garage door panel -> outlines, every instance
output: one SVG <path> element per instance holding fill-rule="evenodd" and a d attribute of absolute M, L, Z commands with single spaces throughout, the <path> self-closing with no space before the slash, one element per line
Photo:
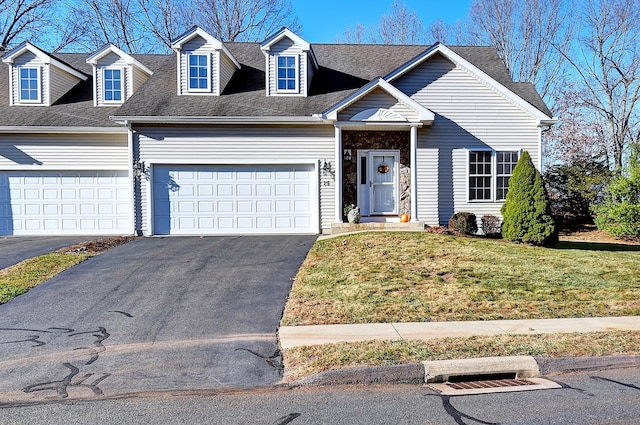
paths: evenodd
<path fill-rule="evenodd" d="M 30 235 L 103 234 L 123 234 L 131 231 L 131 219 L 130 194 L 128 186 L 128 173 L 124 171 L 0 171 L 0 194 L 4 194 L 0 199 L 0 234 Z"/>
<path fill-rule="evenodd" d="M 314 220 L 312 193 L 313 174 L 311 165 L 247 166 L 225 166 L 159 165 L 154 167 L 153 201 L 155 234 L 236 233 L 316 233 L 312 227 Z M 171 180 L 175 190 L 168 190 L 166 182 Z M 190 202 L 195 206 L 192 210 L 184 206 Z"/>

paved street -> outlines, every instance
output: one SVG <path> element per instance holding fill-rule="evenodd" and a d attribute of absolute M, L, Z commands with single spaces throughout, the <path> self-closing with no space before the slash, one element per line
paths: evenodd
<path fill-rule="evenodd" d="M 279 382 L 282 367 L 275 334 L 293 277 L 314 241 L 315 236 L 262 236 L 258 237 L 180 237 L 140 239 L 110 250 L 71 269 L 0 307 L 0 404 L 9 402 L 108 396 L 142 391 L 239 388 L 267 386 Z"/>
<path fill-rule="evenodd" d="M 452 425 L 529 425 L 558 424 L 567 425 L 636 424 L 640 415 L 640 370 L 628 369 L 553 376 L 561 385 L 561 389 L 452 397 L 442 396 L 423 386 L 366 386 L 314 388 L 289 390 L 275 389 L 225 394 L 221 393 L 170 394 L 80 403 L 54 403 L 0 409 L 0 422 L 15 425 L 81 425 L 93 423 L 191 425 L 205 424 L 254 425 L 313 425 L 338 424 L 358 425 L 387 424 Z"/>

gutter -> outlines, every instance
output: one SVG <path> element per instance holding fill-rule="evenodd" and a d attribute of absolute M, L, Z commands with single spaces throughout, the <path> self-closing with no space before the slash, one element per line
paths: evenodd
<path fill-rule="evenodd" d="M 329 123 L 318 116 L 266 116 L 262 117 L 246 116 L 221 117 L 215 116 L 136 116 L 110 116 L 109 119 L 120 124 L 133 124 L 137 123 L 158 124 L 240 124 L 244 125 L 267 124 L 295 125 L 298 124 L 319 125 Z"/>
<path fill-rule="evenodd" d="M 92 134 L 96 133 L 105 134 L 126 134 L 128 129 L 121 127 L 81 127 L 47 126 L 0 126 L 0 133 L 35 133 L 42 134 L 40 133 L 53 134 L 67 134 L 71 133 L 80 134 Z"/>

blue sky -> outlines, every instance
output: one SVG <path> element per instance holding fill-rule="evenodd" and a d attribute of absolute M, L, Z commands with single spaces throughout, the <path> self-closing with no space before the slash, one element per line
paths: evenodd
<path fill-rule="evenodd" d="M 356 23 L 360 23 L 366 26 L 374 25 L 378 23 L 382 15 L 390 13 L 390 7 L 393 0 L 326 0 L 322 1 L 306 0 L 291 0 L 293 6 L 303 28 L 300 35 L 308 42 L 317 43 L 334 43 L 337 35 L 341 35 L 347 27 L 354 28 Z M 404 0 L 407 7 L 416 11 L 426 27 L 431 22 L 439 18 L 450 25 L 459 19 L 464 19 L 468 11 L 471 0 Z"/>

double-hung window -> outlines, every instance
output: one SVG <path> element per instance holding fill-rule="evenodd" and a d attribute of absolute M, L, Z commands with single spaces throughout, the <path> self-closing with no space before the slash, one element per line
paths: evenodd
<path fill-rule="evenodd" d="M 209 91 L 209 84 L 210 80 L 209 73 L 209 59 L 208 55 L 190 54 L 188 56 L 188 83 L 189 91 Z"/>
<path fill-rule="evenodd" d="M 39 69 L 31 67 L 21 67 L 19 70 L 19 94 L 20 101 L 35 102 L 40 100 L 39 77 Z"/>
<path fill-rule="evenodd" d="M 518 161 L 518 151 L 500 151 L 496 153 L 496 200 L 502 200 L 506 199 L 506 195 L 509 187 L 509 180 Z"/>
<path fill-rule="evenodd" d="M 104 102 L 122 102 L 122 69 L 112 69 L 108 68 L 104 70 L 103 74 L 104 94 Z"/>
<path fill-rule="evenodd" d="M 509 180 L 517 163 L 519 155 L 518 151 L 482 151 L 469 151 L 469 169 L 468 192 L 470 201 L 500 201 L 505 200 L 509 185 Z"/>
<path fill-rule="evenodd" d="M 297 91 L 297 61 L 295 56 L 277 56 L 277 91 Z"/>

